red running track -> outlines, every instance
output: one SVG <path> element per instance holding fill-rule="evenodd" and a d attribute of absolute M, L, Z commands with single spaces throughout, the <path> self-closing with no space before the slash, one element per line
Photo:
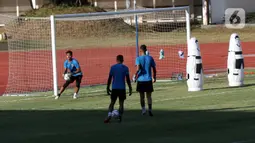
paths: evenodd
<path fill-rule="evenodd" d="M 85 49 L 73 50 L 74 54 L 74 57 L 78 59 L 81 65 L 84 76 L 82 83 L 83 85 L 96 84 L 102 84 L 106 82 L 108 75 L 110 65 L 115 64 L 115 58 L 117 54 L 123 54 L 125 59 L 125 63 L 130 69 L 132 75 L 135 71 L 134 65 L 136 54 L 134 47 L 124 48 L 109 48 Z M 227 63 L 228 43 L 213 43 L 211 44 L 200 44 L 204 69 L 206 73 L 216 73 L 218 69 L 226 69 Z M 157 67 L 161 77 L 170 77 L 172 72 L 185 72 L 186 59 L 180 59 L 177 54 L 178 50 L 178 46 L 174 46 L 172 47 L 164 48 L 166 59 L 162 60 L 158 60 L 160 46 L 157 50 L 148 50 L 151 51 L 156 51 L 151 53 L 150 53 L 156 61 Z M 52 79 L 51 64 L 49 59 L 48 62 L 43 63 L 50 71 L 43 73 L 37 73 L 37 75 L 44 76 L 50 80 L 43 82 L 43 79 L 33 79 L 33 77 L 29 77 L 24 73 L 19 75 L 17 80 L 15 84 L 17 83 L 17 89 L 12 89 L 10 90 L 16 91 L 14 90 L 27 91 L 40 90 L 42 87 L 46 89 L 52 89 Z M 0 96 L 4 93 L 6 89 L 8 80 L 8 52 L 0 52 L 0 65 L 1 69 L 0 78 Z M 249 57 L 245 57 L 245 67 L 255 67 L 255 48 L 254 49 L 255 42 L 243 42 L 242 45 L 244 55 L 254 55 Z M 64 82 L 63 78 L 60 76 L 63 71 L 63 60 L 65 60 L 65 50 L 58 50 L 57 53 L 58 61 L 57 59 L 58 71 L 58 82 L 60 87 Z M 43 59 L 46 57 L 40 57 L 40 51 L 30 53 L 30 55 L 33 54 L 35 59 Z M 23 54 L 19 53 L 20 58 L 26 58 L 27 54 Z M 34 65 L 32 62 L 32 67 L 37 65 L 38 63 L 34 61 Z M 12 66 L 17 66 L 18 63 L 12 63 Z M 30 71 L 31 67 L 27 67 L 26 70 Z M 50 52 L 45 55 L 51 56 Z M 175 53 L 170 49 L 174 49 Z M 9 86 L 9 90 L 13 87 Z M 174 64 L 179 63 L 179 66 Z M 15 85 L 12 83 L 8 85 Z M 185 49 L 180 49 L 185 51 Z M 22 83 L 24 85 L 19 85 Z"/>

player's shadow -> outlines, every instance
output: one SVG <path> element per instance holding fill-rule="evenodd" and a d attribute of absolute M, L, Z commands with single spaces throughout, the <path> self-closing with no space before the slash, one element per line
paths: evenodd
<path fill-rule="evenodd" d="M 171 142 L 180 143 L 217 143 L 230 143 L 241 140 L 254 139 L 255 125 L 255 115 L 254 110 L 249 110 L 249 112 L 239 111 L 237 110 L 243 110 L 254 109 L 255 106 L 242 106 L 244 107 L 224 108 L 205 110 L 154 110 L 154 117 L 147 116 L 149 115 L 142 116 L 140 110 L 126 110 L 124 114 L 122 123 L 118 123 L 114 118 L 110 124 L 104 124 L 103 121 L 107 114 L 107 110 L 23 110 L 10 110 L 8 111 L 4 110 L 0 111 L 0 138 L 2 143 L 46 143 L 50 142 L 59 143 L 68 143 L 73 142 L 100 143 L 105 142 L 118 143 L 122 142 L 127 143 L 167 143 Z"/>
<path fill-rule="evenodd" d="M 215 87 L 209 88 L 205 88 L 204 91 L 212 90 L 216 90 L 227 89 L 232 89 L 243 88 L 248 87 L 255 86 L 255 83 L 250 83 L 252 84 L 244 84 L 243 86 L 237 87 L 231 87 L 227 86 L 223 87 Z"/>

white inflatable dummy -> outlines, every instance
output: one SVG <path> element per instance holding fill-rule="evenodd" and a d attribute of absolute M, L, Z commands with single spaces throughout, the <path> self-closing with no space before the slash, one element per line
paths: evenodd
<path fill-rule="evenodd" d="M 199 91 L 203 90 L 203 70 L 202 61 L 199 44 L 196 38 L 194 37 L 190 39 L 188 45 L 188 54 L 186 67 L 187 77 L 186 77 L 187 79 L 188 91 Z"/>
<path fill-rule="evenodd" d="M 164 54 L 164 50 L 162 48 L 159 53 L 160 54 L 159 59 L 161 60 L 165 58 Z"/>
<path fill-rule="evenodd" d="M 146 52 L 146 55 L 150 55 L 148 49 Z"/>
<path fill-rule="evenodd" d="M 239 35 L 235 33 L 233 33 L 230 38 L 229 44 L 228 59 L 227 63 L 228 73 L 228 80 L 229 86 L 242 86 L 244 81 L 244 59 L 243 57 L 241 45 Z"/>

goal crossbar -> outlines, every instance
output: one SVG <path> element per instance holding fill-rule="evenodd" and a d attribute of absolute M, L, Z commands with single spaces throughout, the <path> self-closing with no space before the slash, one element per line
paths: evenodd
<path fill-rule="evenodd" d="M 114 12 L 115 11 L 111 12 L 104 12 L 88 13 L 72 14 L 55 15 L 54 17 L 57 18 L 65 18 L 82 17 L 99 16 L 115 15 L 128 14 L 136 14 L 145 13 L 156 12 L 160 12 L 172 10 L 174 11 L 175 10 L 186 10 L 189 14 L 190 9 L 189 6 L 184 6 L 182 7 L 176 7 L 160 8 L 153 9 L 137 10 L 126 10 Z"/>

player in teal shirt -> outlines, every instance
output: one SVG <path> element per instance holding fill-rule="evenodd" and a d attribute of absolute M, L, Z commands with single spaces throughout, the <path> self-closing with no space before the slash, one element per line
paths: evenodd
<path fill-rule="evenodd" d="M 141 45 L 140 50 L 140 52 L 141 56 L 137 57 L 136 61 L 137 71 L 136 77 L 137 85 L 137 89 L 136 89 L 140 94 L 140 101 L 142 109 L 142 114 L 145 115 L 146 113 L 145 102 L 144 97 L 145 99 L 145 92 L 147 97 L 148 102 L 149 114 L 151 116 L 153 116 L 152 111 L 152 100 L 151 95 L 154 90 L 153 87 L 153 82 L 156 82 L 156 65 L 154 59 L 150 55 L 146 55 L 147 48 L 146 45 Z M 153 77 L 152 79 L 152 74 L 151 69 L 153 69 Z"/>
<path fill-rule="evenodd" d="M 75 92 L 73 96 L 74 100 L 75 99 L 78 97 L 78 93 L 80 88 L 80 86 L 82 79 L 83 75 L 81 69 L 81 68 L 78 61 L 77 60 L 73 58 L 73 54 L 72 51 L 67 51 L 66 53 L 67 59 L 64 63 L 64 67 L 65 69 L 64 74 L 69 73 L 71 74 L 71 76 L 69 80 L 67 80 L 61 88 L 59 93 L 56 97 L 55 99 L 58 99 L 64 91 L 69 84 L 74 82 L 75 81 L 76 81 Z"/>
<path fill-rule="evenodd" d="M 119 122 L 121 122 L 123 113 L 124 111 L 124 101 L 126 98 L 126 84 L 125 86 L 126 80 L 129 87 L 129 95 L 133 94 L 132 93 L 132 89 L 129 72 L 129 68 L 123 64 L 124 60 L 123 56 L 122 55 L 118 55 L 116 59 L 117 63 L 118 64 L 113 65 L 110 70 L 107 86 L 107 94 L 110 95 L 111 95 L 111 102 L 109 106 L 108 112 L 108 116 L 105 120 L 104 122 L 107 123 L 110 121 L 114 107 L 115 101 L 116 103 L 117 98 L 119 98 L 119 105 L 120 103 L 119 110 Z M 112 80 L 112 90 L 110 90 L 110 86 Z"/>

